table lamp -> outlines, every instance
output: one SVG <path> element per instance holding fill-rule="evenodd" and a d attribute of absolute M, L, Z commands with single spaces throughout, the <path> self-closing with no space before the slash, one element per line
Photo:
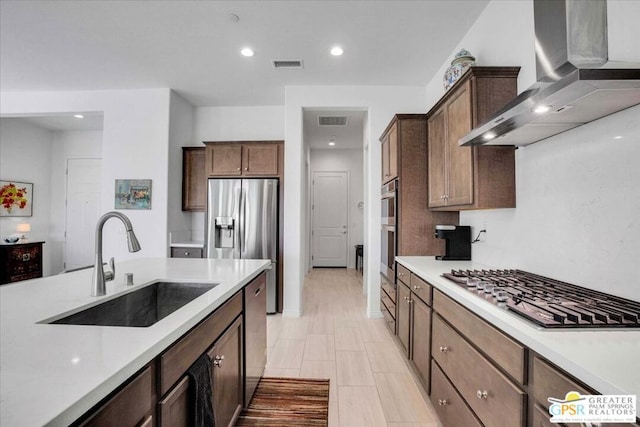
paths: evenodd
<path fill-rule="evenodd" d="M 23 233 L 19 241 L 19 243 L 25 243 L 29 241 L 26 237 L 25 233 L 27 233 L 31 231 L 31 229 L 30 224 L 26 223 L 19 223 L 17 226 L 17 232 L 19 233 Z"/>

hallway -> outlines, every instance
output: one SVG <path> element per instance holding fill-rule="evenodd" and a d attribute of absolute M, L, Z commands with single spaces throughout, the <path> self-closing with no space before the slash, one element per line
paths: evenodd
<path fill-rule="evenodd" d="M 329 427 L 436 427 L 440 425 L 431 404 L 419 390 L 407 362 L 403 357 L 382 319 L 368 319 L 365 314 L 365 298 L 362 292 L 362 276 L 354 269 L 315 269 L 306 277 L 304 292 L 304 315 L 299 318 L 284 318 L 280 315 L 268 316 L 268 358 L 264 376 L 273 376 L 330 379 Z"/>

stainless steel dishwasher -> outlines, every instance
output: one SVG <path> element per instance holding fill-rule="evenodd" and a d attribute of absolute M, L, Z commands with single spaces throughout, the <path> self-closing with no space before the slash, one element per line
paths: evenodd
<path fill-rule="evenodd" d="M 244 406 L 248 406 L 258 383 L 263 374 L 266 363 L 267 352 L 266 317 L 267 304 L 266 279 L 266 273 L 263 272 L 249 285 L 245 289 L 244 293 L 245 303 L 245 320 L 244 324 L 245 330 L 245 395 Z"/>

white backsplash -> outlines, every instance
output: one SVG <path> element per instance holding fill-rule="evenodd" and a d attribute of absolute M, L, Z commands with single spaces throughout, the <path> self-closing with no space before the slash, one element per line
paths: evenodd
<path fill-rule="evenodd" d="M 473 260 L 498 268 L 518 268 L 575 284 L 640 301 L 640 105 L 537 143 L 516 150 L 517 207 L 513 209 L 461 212 L 460 224 L 471 225 L 474 236 L 484 227 L 487 231 L 473 247 Z"/>

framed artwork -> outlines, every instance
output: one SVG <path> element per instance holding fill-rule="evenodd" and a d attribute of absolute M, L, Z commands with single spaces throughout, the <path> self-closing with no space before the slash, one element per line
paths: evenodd
<path fill-rule="evenodd" d="M 142 180 L 116 179 L 115 184 L 115 209 L 151 210 L 152 192 L 152 180 Z"/>
<path fill-rule="evenodd" d="M 31 217 L 33 214 L 33 184 L 29 183 L 7 180 L 0 180 L 0 217 Z"/>

